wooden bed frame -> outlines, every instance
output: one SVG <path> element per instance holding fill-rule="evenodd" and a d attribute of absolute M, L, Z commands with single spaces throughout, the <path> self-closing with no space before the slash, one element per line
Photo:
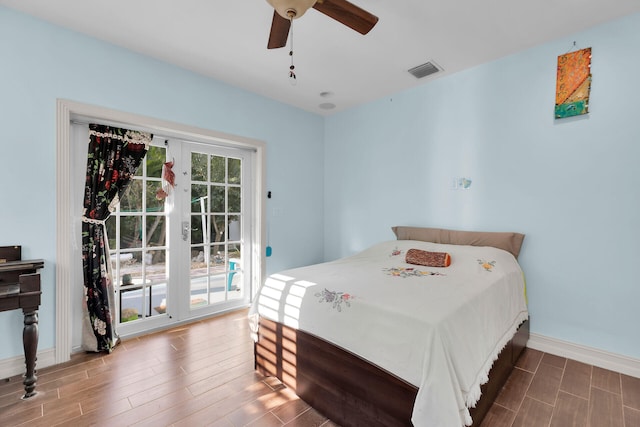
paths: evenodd
<path fill-rule="evenodd" d="M 300 397 L 318 411 L 343 427 L 376 427 L 411 426 L 411 416 L 417 388 L 412 385 L 353 354 L 310 334 L 261 317 L 259 327 L 258 340 L 255 345 L 255 368 L 265 376 L 275 376 Z M 529 320 L 522 323 L 517 333 L 500 354 L 489 374 L 490 381 L 482 387 L 482 396 L 476 407 L 470 410 L 474 426 L 479 426 L 511 372 L 529 337 Z"/>

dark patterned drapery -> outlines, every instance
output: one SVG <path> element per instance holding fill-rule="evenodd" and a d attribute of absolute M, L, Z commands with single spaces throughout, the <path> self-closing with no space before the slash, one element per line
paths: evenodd
<path fill-rule="evenodd" d="M 114 297 L 114 288 L 112 280 L 108 244 L 106 237 L 105 222 L 118 203 L 145 155 L 152 138 L 152 134 L 95 124 L 89 124 L 89 140 L 82 226 L 82 252 L 85 296 L 82 347 L 88 351 L 111 351 L 117 342 L 118 338 L 115 328 Z"/>

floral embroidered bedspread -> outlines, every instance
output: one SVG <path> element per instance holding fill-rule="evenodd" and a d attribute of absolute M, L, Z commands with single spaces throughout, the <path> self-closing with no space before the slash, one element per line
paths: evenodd
<path fill-rule="evenodd" d="M 514 257 L 506 251 L 489 247 L 457 246 L 405 240 L 383 242 L 352 256 L 330 262 L 294 269 L 271 275 L 261 288 L 250 310 L 250 322 L 254 331 L 258 315 L 311 333 L 346 349 L 389 371 L 419 388 L 413 411 L 413 423 L 415 427 L 459 426 L 472 424 L 468 408 L 474 406 L 480 396 L 480 385 L 488 381 L 488 373 L 500 351 L 512 337 L 520 323 L 528 317 L 524 291 L 523 273 Z M 418 266 L 405 263 L 405 254 L 410 248 L 451 253 L 451 266 L 443 268 Z"/>

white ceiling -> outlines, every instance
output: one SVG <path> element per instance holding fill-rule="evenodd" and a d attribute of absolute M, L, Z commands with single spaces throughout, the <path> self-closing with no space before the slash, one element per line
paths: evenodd
<path fill-rule="evenodd" d="M 294 57 L 297 85 L 291 85 L 288 76 L 290 62 L 289 47 L 272 50 L 266 48 L 273 10 L 265 0 L 0 0 L 0 4 L 134 51 L 162 60 L 264 96 L 316 113 L 326 115 L 424 83 L 430 80 L 487 62 L 640 10 L 639 0 L 350 0 L 355 4 L 379 17 L 379 22 L 368 35 L 363 36 L 315 10 L 310 10 L 294 23 Z M 445 71 L 418 80 L 406 71 L 428 61 L 436 62 Z M 321 103 L 334 103 L 336 107 L 330 110 L 319 108 Z M 321 92 L 331 92 L 330 96 L 322 97 Z"/>

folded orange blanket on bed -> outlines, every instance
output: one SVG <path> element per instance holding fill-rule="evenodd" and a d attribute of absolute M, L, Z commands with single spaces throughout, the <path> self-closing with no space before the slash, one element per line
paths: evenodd
<path fill-rule="evenodd" d="M 450 254 L 443 252 L 433 252 L 416 249 L 409 249 L 406 254 L 405 260 L 407 263 L 431 267 L 448 267 L 451 263 L 451 258 Z"/>

